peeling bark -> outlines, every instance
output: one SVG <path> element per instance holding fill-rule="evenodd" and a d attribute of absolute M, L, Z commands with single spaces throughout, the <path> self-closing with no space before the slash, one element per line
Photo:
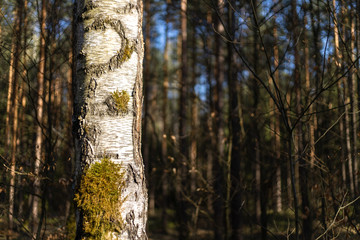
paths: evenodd
<path fill-rule="evenodd" d="M 76 159 L 76 185 L 80 184 L 80 178 L 86 167 L 106 157 L 121 165 L 126 173 L 126 189 L 120 194 L 127 199 L 123 202 L 121 209 L 124 228 L 119 232 L 114 232 L 107 234 L 110 239 L 147 239 L 146 233 L 147 209 L 147 194 L 145 182 L 144 168 L 141 153 L 141 127 L 142 95 L 142 67 L 143 53 L 142 22 L 142 0 L 103 0 L 99 1 L 81 0 L 76 3 L 75 24 L 75 43 L 74 48 L 76 60 L 75 64 L 73 132 L 75 137 Z M 130 99 L 127 105 L 128 111 L 120 113 L 112 111 L 113 106 L 106 100 L 116 91 L 125 91 L 129 94 Z M 77 239 L 86 239 L 82 229 L 83 217 L 79 208 L 77 214 Z"/>

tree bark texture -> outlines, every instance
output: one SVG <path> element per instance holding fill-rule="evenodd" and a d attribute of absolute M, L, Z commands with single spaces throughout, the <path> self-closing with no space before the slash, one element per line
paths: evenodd
<path fill-rule="evenodd" d="M 241 197 L 241 181 L 240 183 L 241 175 L 240 173 L 242 156 L 241 155 L 241 137 L 240 114 L 241 108 L 240 99 L 240 90 L 239 83 L 236 76 L 238 74 L 236 66 L 234 63 L 235 58 L 232 44 L 228 41 L 227 46 L 228 55 L 227 58 L 228 69 L 229 99 L 229 128 L 231 133 L 230 142 L 231 149 L 229 149 L 231 156 L 228 169 L 231 179 L 230 189 L 231 197 L 227 195 L 227 204 L 230 205 L 230 227 L 226 221 L 226 234 L 231 236 L 229 238 L 227 235 L 225 239 L 240 239 L 241 237 L 241 210 L 242 206 Z M 228 12 L 228 18 L 229 32 L 233 37 L 235 34 L 235 25 L 236 27 L 235 11 L 229 7 Z M 235 1 L 231 0 L 229 5 L 234 3 Z M 229 219 L 227 215 L 226 220 Z"/>
<path fill-rule="evenodd" d="M 350 76 L 350 92 L 351 92 L 350 96 L 351 102 L 352 134 L 351 138 L 352 142 L 352 150 L 353 162 L 354 174 L 353 172 L 354 178 L 354 194 L 356 195 L 358 192 L 358 167 L 357 138 L 358 140 L 357 133 L 357 127 L 358 121 L 357 123 L 358 107 L 358 87 L 356 69 L 352 69 Z M 351 25 L 350 36 L 351 41 L 350 48 L 350 58 L 351 64 L 356 61 L 355 42 L 356 38 L 355 35 L 355 15 L 354 10 L 350 10 L 350 27 Z"/>
<path fill-rule="evenodd" d="M 187 203 L 183 194 L 186 193 L 186 188 L 187 168 L 188 150 L 186 141 L 187 139 L 187 133 L 186 122 L 188 114 L 187 113 L 187 106 L 188 73 L 187 50 L 187 0 L 181 0 L 180 18 L 181 36 L 181 52 L 179 61 L 181 66 L 179 78 L 180 79 L 179 100 L 179 147 L 180 153 L 178 161 L 178 169 L 176 183 L 176 195 L 178 199 L 177 202 L 177 215 L 178 223 L 179 239 L 186 239 L 189 234 L 189 229 L 187 225 L 188 218 L 186 213 Z"/>
<path fill-rule="evenodd" d="M 166 209 L 167 211 L 168 203 L 169 185 L 167 181 L 169 164 L 168 163 L 168 151 L 167 147 L 168 135 L 168 104 L 168 94 L 169 82 L 168 63 L 169 65 L 168 58 L 169 60 L 168 53 L 168 44 L 169 38 L 168 34 L 169 30 L 169 20 L 170 16 L 169 11 L 169 5 L 171 4 L 171 0 L 166 0 L 166 18 L 165 23 L 166 21 L 165 30 L 165 40 L 163 56 L 164 60 L 163 65 L 163 95 L 162 110 L 163 134 L 161 140 L 161 146 L 162 160 L 164 165 L 164 169 L 162 175 L 162 210 L 161 214 L 162 222 L 162 231 L 165 232 L 167 231 L 167 223 L 168 219 Z"/>
<path fill-rule="evenodd" d="M 34 192 L 32 208 L 32 233 L 35 235 L 38 228 L 39 218 L 39 207 L 40 203 L 41 187 L 40 172 L 42 159 L 43 147 L 43 125 L 44 99 L 44 88 L 45 68 L 45 64 L 46 58 L 45 53 L 46 43 L 45 32 L 47 11 L 46 8 L 47 0 L 42 0 L 41 16 L 40 21 L 40 56 L 37 77 L 37 85 L 38 83 L 37 92 L 38 95 L 37 100 L 37 107 L 36 116 L 37 124 L 36 129 L 35 152 L 35 158 L 34 169 L 35 179 L 33 184 L 34 188 Z"/>
<path fill-rule="evenodd" d="M 223 172 L 225 159 L 224 158 L 224 123 L 222 116 L 224 104 L 223 103 L 223 93 L 222 86 L 225 78 L 224 71 L 225 62 L 224 55 L 225 48 L 221 36 L 224 32 L 224 28 L 217 15 L 215 18 L 215 26 L 216 32 L 214 41 L 215 61 L 214 72 L 215 84 L 212 95 L 214 107 L 213 118 L 214 135 L 212 140 L 214 145 L 212 145 L 215 151 L 213 161 L 213 170 L 214 182 L 213 184 L 215 196 L 213 204 L 214 212 L 214 219 L 218 220 L 214 229 L 215 239 L 224 239 L 224 208 L 223 210 L 225 191 L 224 187 L 225 185 L 225 181 Z M 214 2 L 217 13 L 221 16 L 224 14 L 225 1 L 221 0 L 217 0 L 216 3 Z"/>
<path fill-rule="evenodd" d="M 143 8 L 141 0 L 102 0 L 98 1 L 80 0 L 76 2 L 75 25 L 75 63 L 73 133 L 75 138 L 76 160 L 76 185 L 78 185 L 85 167 L 99 161 L 105 157 L 120 165 L 125 172 L 126 186 L 121 195 L 125 199 L 121 206 L 121 216 L 124 225 L 119 233 L 113 232 L 107 235 L 109 239 L 147 239 L 146 232 L 147 211 L 148 201 L 143 163 L 141 153 L 141 132 L 142 94 L 142 67 L 143 55 L 142 16 Z M 123 110 L 119 111 L 113 96 L 116 91 L 127 93 L 130 98 Z M 85 239 L 82 229 L 84 220 L 81 211 L 77 211 L 77 239 Z"/>
<path fill-rule="evenodd" d="M 279 213 L 282 209 L 281 183 L 281 147 L 280 119 L 279 115 L 275 109 L 274 103 L 270 99 L 270 108 L 271 112 L 274 109 L 272 116 L 271 124 L 272 134 L 272 141 L 274 141 L 274 156 L 276 168 L 274 185 L 273 190 L 274 211 Z M 277 38 L 278 38 L 276 22 L 276 18 L 274 18 L 273 37 L 274 35 L 274 45 L 273 49 L 274 55 L 273 65 L 275 70 L 274 75 L 275 84 L 279 86 L 279 69 L 278 71 L 279 63 L 279 51 L 278 42 Z"/>
<path fill-rule="evenodd" d="M 16 176 L 15 172 L 16 168 L 16 152 L 17 142 L 18 120 L 18 103 L 17 105 L 18 97 L 18 77 L 17 73 L 18 69 L 20 47 L 21 37 L 21 24 L 22 20 L 21 1 L 17 1 L 15 12 L 15 21 L 13 37 L 12 41 L 10 62 L 9 75 L 9 83 L 7 103 L 6 128 L 6 145 L 11 152 L 10 180 L 9 195 L 9 207 L 8 224 L 9 230 L 13 229 L 14 210 L 15 200 L 15 180 Z M 12 122 L 12 127 L 10 123 L 10 122 Z"/>

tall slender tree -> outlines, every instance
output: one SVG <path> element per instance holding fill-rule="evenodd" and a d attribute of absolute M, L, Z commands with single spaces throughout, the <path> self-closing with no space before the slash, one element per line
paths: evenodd
<path fill-rule="evenodd" d="M 18 0 L 16 3 L 14 13 L 14 31 L 12 40 L 10 62 L 9 77 L 9 81 L 7 104 L 6 131 L 6 142 L 8 149 L 10 149 L 11 156 L 10 169 L 10 176 L 9 199 L 9 210 L 8 221 L 9 229 L 12 230 L 14 226 L 13 226 L 15 198 L 16 158 L 17 137 L 18 125 L 18 98 L 19 94 L 18 89 L 18 85 L 19 58 L 21 43 L 21 38 L 22 10 L 22 1 Z"/>
<path fill-rule="evenodd" d="M 37 78 L 37 101 L 36 118 L 37 124 L 36 129 L 35 152 L 35 158 L 34 169 L 35 179 L 33 184 L 34 192 L 31 214 L 32 224 L 32 232 L 35 237 L 41 237 L 36 235 L 41 226 L 39 226 L 39 211 L 41 192 L 41 169 L 43 161 L 43 131 L 46 129 L 43 129 L 44 105 L 44 92 L 45 70 L 46 57 L 45 53 L 46 47 L 46 31 L 47 5 L 47 0 L 42 0 L 41 5 L 40 28 L 40 53 L 38 69 Z"/>
<path fill-rule="evenodd" d="M 227 225 L 226 234 L 231 236 L 226 236 L 226 239 L 241 239 L 241 226 L 242 222 L 241 215 L 241 184 L 240 180 L 241 176 L 241 163 L 242 159 L 241 154 L 241 147 L 240 143 L 241 135 L 240 118 L 239 113 L 242 106 L 239 103 L 240 93 L 239 82 L 237 78 L 237 69 L 234 62 L 235 58 L 232 45 L 229 41 L 227 44 L 227 63 L 228 67 L 229 99 L 229 136 L 231 149 L 229 149 L 231 157 L 228 168 L 231 181 L 230 191 L 228 193 L 227 201 L 231 201 L 226 204 L 230 205 L 230 223 L 231 227 Z M 230 32 L 234 37 L 236 24 L 234 8 L 230 7 L 234 5 L 234 1 L 229 1 L 228 10 L 228 27 Z"/>
<path fill-rule="evenodd" d="M 169 135 L 168 137 L 169 132 L 168 119 L 168 100 L 169 78 L 169 73 L 168 69 L 169 61 L 169 29 L 170 15 L 169 8 L 172 0 L 166 0 L 165 24 L 165 40 L 163 56 L 164 60 L 163 65 L 163 89 L 162 96 L 163 94 L 162 107 L 162 120 L 163 124 L 161 144 L 162 159 L 164 166 L 162 177 L 162 206 L 163 206 L 161 215 L 162 217 L 162 223 L 163 231 L 166 232 L 167 230 L 167 225 L 168 221 L 167 215 L 168 199 L 169 189 L 169 185 L 167 181 L 168 175 L 168 143 Z"/>
<path fill-rule="evenodd" d="M 142 69 L 143 51 L 142 20 L 143 6 L 141 0 L 125 1 L 76 1 L 75 55 L 77 60 L 75 64 L 74 122 L 76 155 L 76 181 L 77 189 L 76 200 L 78 209 L 77 214 L 77 230 L 76 239 L 86 239 L 90 237 L 96 237 L 104 239 L 147 239 L 146 232 L 147 210 L 147 196 L 144 167 L 141 155 L 141 124 L 142 102 Z M 91 185 L 94 181 L 101 184 L 100 192 L 95 190 L 90 194 L 88 190 L 93 191 Z M 101 181 L 104 177 L 107 181 Z M 94 213 L 94 207 L 98 212 Z M 96 214 L 101 214 L 101 218 Z"/>
<path fill-rule="evenodd" d="M 213 164 L 214 191 L 215 195 L 213 204 L 214 212 L 214 219 L 218 219 L 218 220 L 214 229 L 216 239 L 224 239 L 224 196 L 225 194 L 224 189 L 225 183 L 223 171 L 224 153 L 224 147 L 225 143 L 224 134 L 223 107 L 224 107 L 223 100 L 223 85 L 225 76 L 224 71 L 225 62 L 224 55 L 224 44 L 221 37 L 224 33 L 224 28 L 223 23 L 219 20 L 224 16 L 225 1 L 221 0 L 214 1 L 215 18 L 214 25 L 216 31 L 214 39 L 214 52 L 215 58 L 214 73 L 215 83 L 212 95 L 214 107 L 212 115 L 214 132 L 213 147 L 215 151 L 213 159 L 214 163 Z"/>
<path fill-rule="evenodd" d="M 270 128 L 272 132 L 272 138 L 274 142 L 274 151 L 276 164 L 275 177 L 274 188 L 273 192 L 274 202 L 274 210 L 279 213 L 282 209 L 281 183 L 281 163 L 280 165 L 281 157 L 281 142 L 280 135 L 281 137 L 280 128 L 280 120 L 278 112 L 275 108 L 273 101 L 270 98 L 270 110 L 273 114 L 270 116 L 272 117 L 271 122 L 271 126 Z M 273 35 L 274 39 L 274 43 L 273 52 L 274 58 L 273 62 L 274 72 L 273 77 L 276 85 L 279 86 L 279 68 L 278 70 L 279 64 L 279 52 L 278 37 L 278 33 L 276 17 L 274 17 Z M 274 87 L 271 81 L 273 79 L 269 78 L 270 83 L 269 85 Z"/>
<path fill-rule="evenodd" d="M 186 201 L 185 196 L 187 193 L 187 186 L 185 181 L 187 174 L 188 163 L 187 162 L 188 158 L 187 137 L 187 133 L 186 122 L 188 114 L 187 113 L 187 109 L 188 71 L 188 67 L 187 40 L 188 36 L 187 31 L 187 14 L 188 10 L 187 5 L 188 4 L 187 0 L 181 0 L 180 5 L 180 26 L 181 34 L 179 37 L 180 42 L 181 50 L 179 57 L 180 68 L 179 83 L 179 100 L 178 104 L 179 108 L 179 128 L 178 132 L 179 136 L 179 156 L 177 166 L 178 166 L 176 185 L 177 204 L 176 209 L 177 213 L 178 225 L 179 239 L 184 239 L 188 237 L 189 232 L 187 224 Z"/>

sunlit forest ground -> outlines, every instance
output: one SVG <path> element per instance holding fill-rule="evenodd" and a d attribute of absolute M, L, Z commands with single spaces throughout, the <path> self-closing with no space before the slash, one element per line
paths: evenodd
<path fill-rule="evenodd" d="M 291 222 L 294 221 L 294 214 L 290 211 L 275 214 L 272 212 L 268 212 L 268 239 L 273 240 L 290 240 L 295 239 L 294 234 L 294 230 L 291 226 Z M 75 224 L 74 219 L 65 226 L 64 224 L 65 220 L 61 216 L 55 217 L 47 219 L 46 225 L 46 229 L 41 239 L 48 240 L 73 240 L 75 235 Z M 169 221 L 166 232 L 161 231 L 161 222 L 162 220 L 160 214 L 156 214 L 148 217 L 148 234 L 149 240 L 170 240 L 177 239 L 178 235 L 176 221 Z M 329 230 L 329 235 L 333 236 L 333 239 L 344 240 L 346 239 L 351 240 L 358 239 L 356 232 L 346 226 L 346 218 L 340 213 L 338 217 L 333 223 L 336 230 Z M 0 240 L 21 240 L 30 239 L 30 233 L 23 230 L 27 227 L 28 222 L 26 220 L 24 227 L 26 227 L 18 230 L 20 231 L 13 232 L 6 230 L 6 221 L 0 217 Z M 243 225 L 243 235 L 244 239 L 255 240 L 261 239 L 261 229 L 254 216 L 246 216 L 247 222 Z M 213 230 L 209 225 L 209 219 L 204 218 L 200 218 L 194 239 L 203 240 L 214 239 Z M 175 218 L 175 212 L 169 209 L 168 212 L 168 216 L 171 220 Z M 314 226 L 322 224 L 318 221 L 314 221 Z M 4 205 L 0 205 L 0 209 L 4 209 Z M 6 213 L 3 210 L 0 215 Z M 357 228 L 359 228 L 360 224 L 357 224 Z"/>

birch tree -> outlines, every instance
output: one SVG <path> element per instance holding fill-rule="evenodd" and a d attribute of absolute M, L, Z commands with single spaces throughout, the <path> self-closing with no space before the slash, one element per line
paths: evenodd
<path fill-rule="evenodd" d="M 74 52 L 76 61 L 75 66 L 73 132 L 75 137 L 76 159 L 76 183 L 77 193 L 74 197 L 78 207 L 77 216 L 77 228 L 76 239 L 147 239 L 145 230 L 147 218 L 147 195 L 141 151 L 142 70 L 143 50 L 142 25 L 142 0 L 77 0 L 76 5 L 75 20 L 76 18 Z M 99 179 L 93 178 L 98 182 L 110 180 L 116 183 L 115 193 L 102 188 L 96 189 L 87 189 L 93 192 L 85 197 L 86 180 L 90 175 L 100 173 Z M 92 209 L 85 208 L 90 204 L 108 201 L 109 207 L 93 205 Z M 115 196 L 115 202 L 110 201 Z"/>

